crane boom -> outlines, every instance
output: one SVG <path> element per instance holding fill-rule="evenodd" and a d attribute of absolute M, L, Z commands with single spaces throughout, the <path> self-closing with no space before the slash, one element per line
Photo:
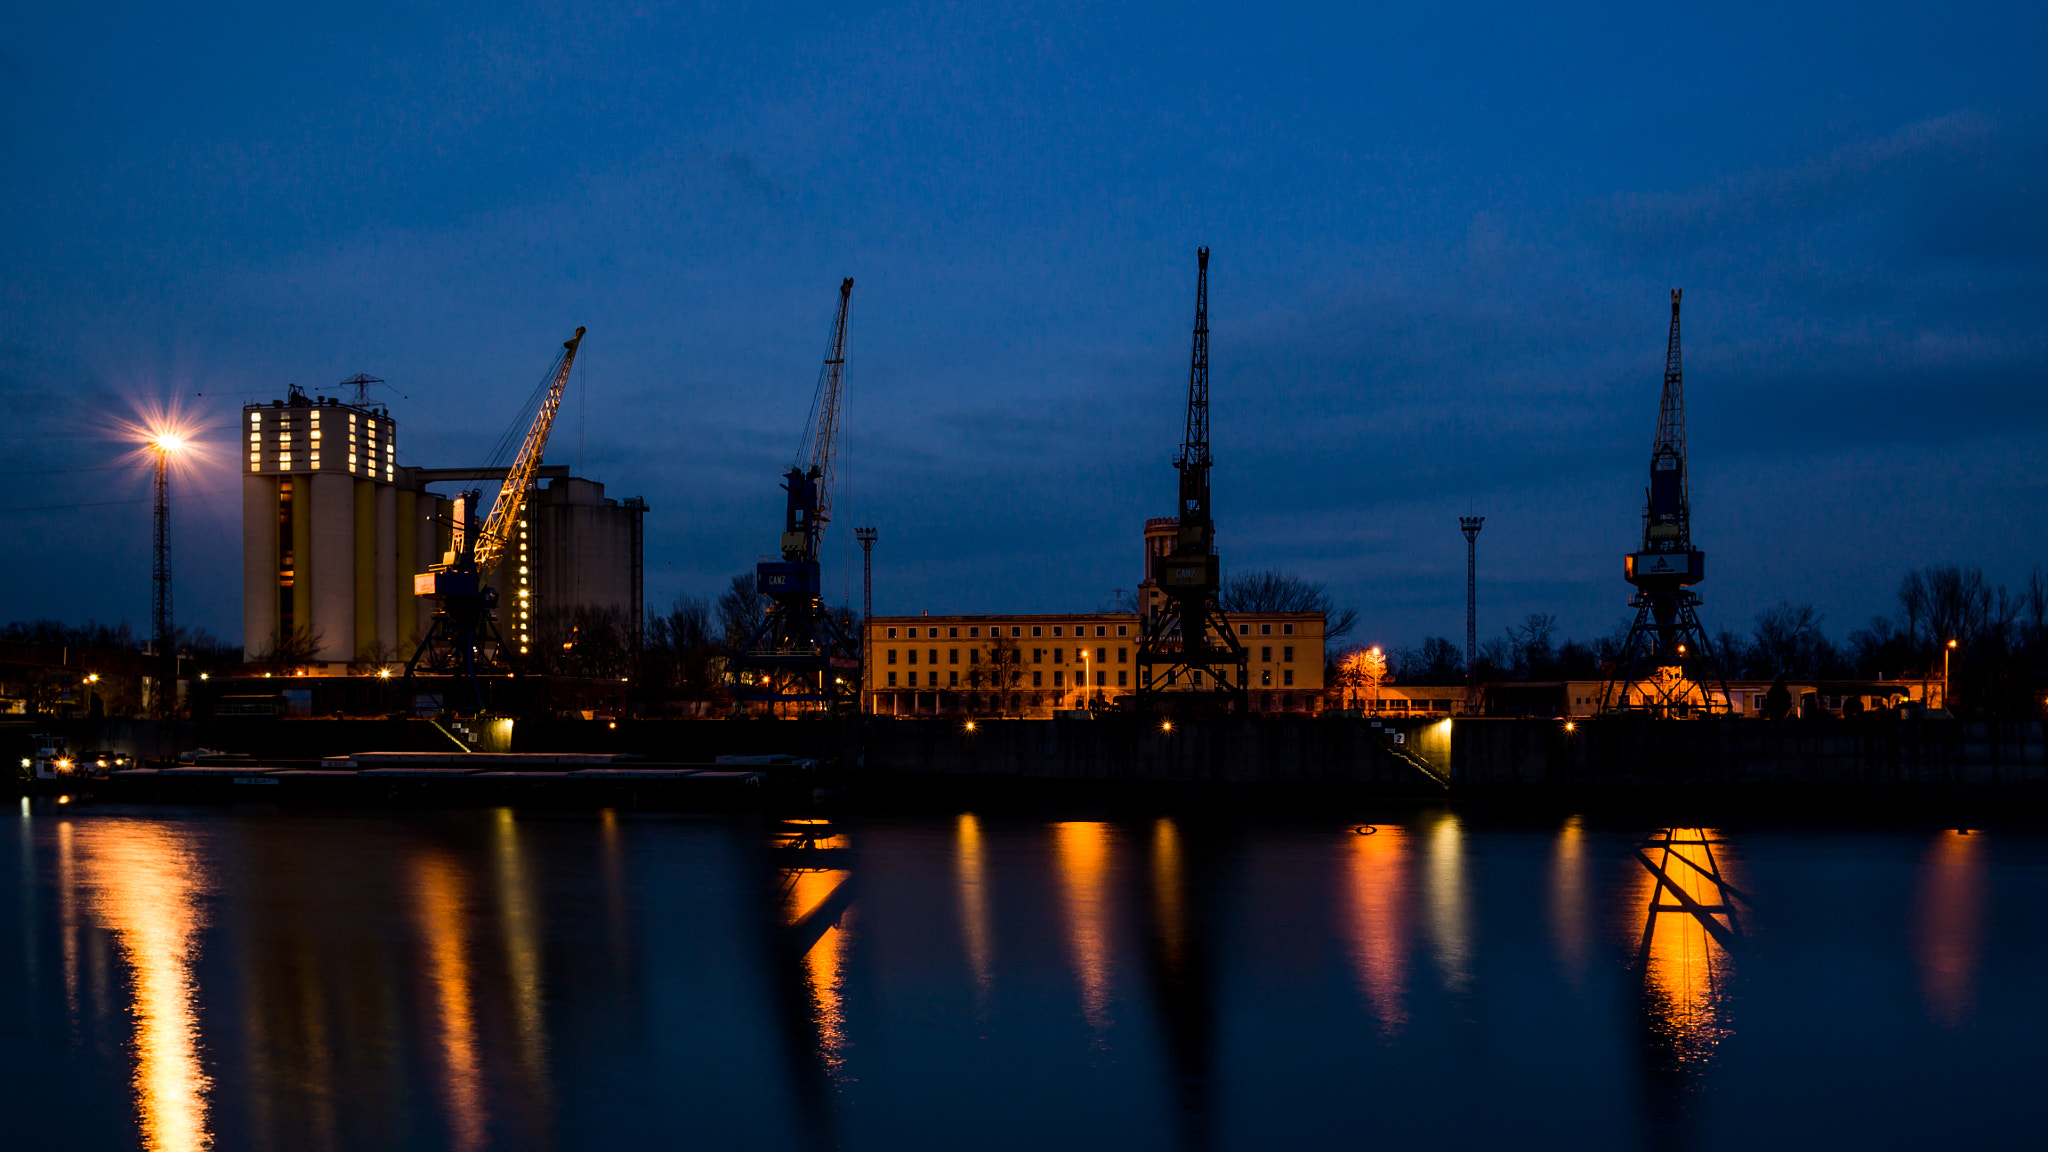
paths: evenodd
<path fill-rule="evenodd" d="M 829 521 L 832 503 L 838 420 L 845 359 L 844 358 L 851 290 L 854 282 L 851 277 L 843 279 L 829 353 L 822 367 L 817 402 L 816 424 L 808 464 L 817 476 L 818 491 L 815 518 L 821 526 Z"/>
<path fill-rule="evenodd" d="M 845 344 L 852 278 L 842 280 L 831 342 L 821 370 L 809 420 L 794 463 L 785 474 L 786 518 L 780 546 L 786 560 L 792 563 L 816 562 L 820 537 L 830 518 L 833 472 L 838 438 L 837 425 L 843 381 Z"/>
<path fill-rule="evenodd" d="M 507 551 L 525 504 L 562 399 L 578 347 L 586 329 L 579 325 L 573 337 L 564 343 L 547 392 L 512 464 L 487 521 L 480 532 L 475 554 L 478 572 L 486 578 Z"/>
<path fill-rule="evenodd" d="M 1666 541 L 1665 546 L 1679 550 L 1689 549 L 1689 509 L 1680 330 L 1681 288 L 1671 290 L 1671 315 L 1666 367 L 1660 403 L 1659 424 L 1652 455 L 1652 483 L 1646 511 L 1646 549 Z"/>

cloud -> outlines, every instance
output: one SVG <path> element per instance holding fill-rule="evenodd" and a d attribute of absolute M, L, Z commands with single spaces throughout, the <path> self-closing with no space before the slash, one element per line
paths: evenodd
<path fill-rule="evenodd" d="M 1739 233 L 1754 233 L 1815 222 L 1847 212 L 1890 178 L 1950 163 L 1987 145 L 1999 137 L 1998 125 L 1978 113 L 1964 111 L 1911 123 L 1887 135 L 1841 145 L 1821 156 L 1796 165 L 1755 169 L 1702 188 L 1662 193 L 1620 192 L 1613 195 L 1599 214 L 1615 241 L 1623 247 L 1648 253 L 1709 244 Z"/>

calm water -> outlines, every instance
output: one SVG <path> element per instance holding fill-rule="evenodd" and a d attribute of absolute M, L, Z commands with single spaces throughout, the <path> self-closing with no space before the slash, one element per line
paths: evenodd
<path fill-rule="evenodd" d="M 1153 816 L 1071 822 L 987 812 L 841 819 L 831 870 L 787 872 L 761 819 L 625 813 L 340 813 L 58 807 L 38 800 L 0 834 L 0 1106 L 13 1148 L 1116 1148 L 1474 1147 L 1667 1148 L 2032 1146 L 2048 1054 L 2048 838 L 2018 832 L 1684 829 L 1645 853 L 1673 882 L 1664 888 L 1636 850 L 1667 829 L 1524 819 L 1500 827 L 1451 810 L 1390 809 L 1366 836 L 1353 823 Z M 817 925 L 843 901 L 847 913 L 808 947 L 789 925 Z"/>

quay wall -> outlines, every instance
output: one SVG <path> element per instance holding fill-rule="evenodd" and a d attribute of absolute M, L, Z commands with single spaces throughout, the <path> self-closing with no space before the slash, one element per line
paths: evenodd
<path fill-rule="evenodd" d="M 1935 789 L 2048 792 L 2048 726 L 2041 722 L 1729 720 L 1662 722 L 1640 718 L 1580 718 L 1569 732 L 1559 720 L 1474 719 L 1384 721 L 1381 728 L 1346 716 L 1183 720 L 1166 729 L 1157 718 L 1115 714 L 1096 720 L 983 720 L 970 732 L 960 720 L 802 720 L 517 721 L 507 751 L 635 752 L 655 761 L 702 763 L 721 755 L 779 753 L 828 761 L 849 781 L 1051 781 L 1242 785 L 1341 785 L 1428 795 L 1569 791 L 1803 787 L 1854 790 Z M 264 762 L 300 761 L 360 751 L 448 751 L 453 746 L 425 720 L 34 721 L 0 726 L 8 756 L 26 755 L 29 731 L 64 731 L 74 752 L 105 748 L 156 761 L 195 747 L 246 753 Z"/>

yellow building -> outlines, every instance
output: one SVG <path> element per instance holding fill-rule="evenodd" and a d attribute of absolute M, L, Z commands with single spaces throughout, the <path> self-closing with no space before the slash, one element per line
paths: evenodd
<path fill-rule="evenodd" d="M 1112 706 L 1136 691 L 1135 655 L 1142 624 L 1137 613 L 1084 613 L 1061 615 L 876 617 L 864 625 L 864 707 L 877 715 L 981 715 L 1045 718 L 1057 710 Z M 1248 695 L 1253 711 L 1320 711 L 1324 685 L 1324 617 L 1318 613 L 1259 613 L 1227 616 L 1249 654 Z M 1166 685 L 1164 691 L 1203 691 L 1198 675 L 1187 682 Z"/>

